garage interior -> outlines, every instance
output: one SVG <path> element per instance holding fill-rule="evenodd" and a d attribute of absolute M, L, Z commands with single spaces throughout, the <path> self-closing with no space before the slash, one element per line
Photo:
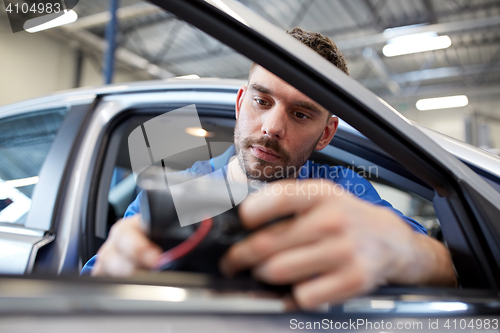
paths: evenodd
<path fill-rule="evenodd" d="M 240 2 L 284 30 L 299 26 L 307 30 L 320 32 L 331 38 L 345 55 L 351 76 L 386 101 L 406 117 L 427 127 L 497 154 L 500 147 L 500 114 L 498 108 L 500 85 L 500 1 L 490 0 L 337 0 L 241 0 Z M 117 28 L 114 37 L 116 44 L 113 83 L 164 79 L 181 76 L 233 78 L 245 79 L 251 62 L 223 44 L 147 2 L 132 0 L 110 1 L 82 0 L 73 9 L 79 18 L 73 23 L 34 33 L 22 32 L 12 33 L 4 4 L 0 3 L 0 44 L 2 48 L 0 91 L 0 106 L 72 88 L 98 86 L 106 82 L 104 65 L 107 42 L 106 29 L 110 22 L 113 5 L 117 6 L 116 16 Z M 440 49 L 393 56 L 385 54 L 388 47 L 409 36 L 417 38 L 447 38 L 449 45 Z M 424 99 L 460 95 L 459 106 L 423 111 L 417 110 L 417 101 Z"/>
<path fill-rule="evenodd" d="M 133 153 L 140 152 L 150 166 L 161 166 L 163 187 L 166 166 L 179 171 L 191 167 L 193 163 L 220 155 L 234 144 L 234 105 L 232 104 L 240 82 L 221 85 L 217 78 L 246 80 L 252 61 L 210 36 L 145 0 L 63 0 L 76 5 L 68 11 L 72 21 L 46 29 L 13 32 L 10 0 L 0 1 L 0 274 L 28 275 L 27 280 L 41 273 L 83 281 L 79 274 L 108 238 L 112 226 L 123 217 L 132 203 L 144 189 L 136 176 L 147 169 L 135 171 Z M 375 308 L 387 314 L 400 303 L 408 309 L 416 303 L 437 302 L 438 308 L 413 307 L 420 319 L 424 313 L 468 314 L 462 309 L 499 311 L 498 289 L 478 294 L 473 288 L 499 285 L 495 272 L 500 272 L 500 229 L 496 220 L 500 211 L 500 0 L 204 0 L 216 6 L 225 6 L 226 2 L 240 3 L 285 31 L 296 27 L 322 33 L 336 43 L 345 56 L 351 77 L 419 126 L 411 126 L 385 107 L 379 114 L 375 97 L 363 105 L 366 91 L 345 77 L 347 92 L 360 100 L 350 104 L 335 104 L 335 98 L 322 100 L 338 106 L 337 112 L 358 128 L 349 116 L 369 110 L 359 133 L 343 121 L 330 145 L 308 158 L 319 165 L 341 166 L 371 181 L 379 196 L 450 250 L 461 288 L 452 288 L 453 293 L 443 294 L 440 289 L 417 288 L 415 295 L 388 291 L 398 298 L 395 302 L 384 295 L 380 299 L 368 300 L 369 315 Z M 25 288 L 29 294 L 34 290 L 52 293 L 64 302 L 61 312 L 105 309 L 104 315 L 114 304 L 94 301 L 120 296 L 84 289 Z M 152 157 L 155 146 L 180 147 L 184 135 L 203 144 L 160 159 Z M 196 104 L 194 126 L 161 117 L 181 107 Z M 0 290 L 0 301 L 5 295 L 21 296 L 25 303 L 4 302 L 4 309 L 17 305 L 22 311 L 29 298 L 23 296 L 22 288 L 9 290 L 9 282 Z M 455 289 L 467 295 L 481 306 L 456 301 Z M 47 297 L 33 304 L 46 312 L 52 305 Z M 197 233 L 200 228 L 183 229 L 182 238 Z M 313 94 L 314 80 L 301 82 Z M 137 146 L 130 142 L 131 133 L 140 134 Z M 184 294 L 166 311 L 177 310 Z M 131 89 L 128 82 L 151 82 Z M 165 123 L 180 131 L 170 137 L 162 136 L 174 132 Z M 145 312 L 144 304 L 129 303 Z M 176 13 L 188 20 L 187 12 Z M 211 172 L 219 171 L 211 161 Z M 222 187 L 226 196 L 229 182 Z M 216 263 L 209 267 L 219 273 Z M 295 107 L 285 111 L 295 115 Z M 219 229 L 231 233 L 227 225 Z M 199 272 L 188 266 L 187 272 Z M 421 296 L 429 294 L 431 302 Z"/>

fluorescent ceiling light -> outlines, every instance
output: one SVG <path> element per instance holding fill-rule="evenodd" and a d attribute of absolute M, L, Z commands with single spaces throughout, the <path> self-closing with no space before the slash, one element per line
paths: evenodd
<path fill-rule="evenodd" d="M 385 29 L 383 32 L 383 36 L 388 39 L 392 38 L 396 36 L 404 35 L 408 35 L 411 34 L 411 31 L 416 31 L 414 30 L 428 25 L 428 23 L 421 23 L 419 24 L 410 25 L 406 26 L 402 26 L 391 28 Z"/>
<path fill-rule="evenodd" d="M 28 33 L 33 33 L 59 26 L 75 22 L 77 20 L 78 16 L 76 12 L 72 10 L 64 10 L 64 14 L 57 17 L 49 21 L 35 26 L 30 28 L 25 29 Z M 33 25 L 32 20 L 41 19 L 39 18 L 35 18 L 25 22 L 24 27 L 28 27 Z"/>
<path fill-rule="evenodd" d="M 382 50 L 383 54 L 387 57 L 391 57 L 400 55 L 416 53 L 447 48 L 451 46 L 451 40 L 447 35 L 439 36 L 434 32 L 423 33 L 401 36 L 390 39 Z"/>
<path fill-rule="evenodd" d="M 430 39 L 438 36 L 439 35 L 435 32 L 431 31 L 432 32 L 426 32 L 414 34 L 409 34 L 398 36 L 392 38 L 387 41 L 387 44 L 407 44 L 416 43 L 414 42 L 422 43 L 429 40 Z"/>
<path fill-rule="evenodd" d="M 178 76 L 174 78 L 181 79 L 200 79 L 200 76 L 199 76 L 195 74 L 191 74 L 189 75 Z"/>
<path fill-rule="evenodd" d="M 456 96 L 452 96 L 435 98 L 423 99 L 417 101 L 416 106 L 418 110 L 422 111 L 429 110 L 450 108 L 461 107 L 468 105 L 468 100 L 467 96 L 463 95 L 458 95 Z"/>

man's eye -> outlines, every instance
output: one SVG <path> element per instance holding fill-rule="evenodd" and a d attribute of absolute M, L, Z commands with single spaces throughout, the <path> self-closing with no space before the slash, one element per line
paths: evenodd
<path fill-rule="evenodd" d="M 269 104 L 267 101 L 260 99 L 256 99 L 256 102 L 261 105 L 266 106 L 270 105 Z"/>
<path fill-rule="evenodd" d="M 295 116 L 300 119 L 304 119 L 309 118 L 308 116 L 300 112 L 294 112 Z"/>

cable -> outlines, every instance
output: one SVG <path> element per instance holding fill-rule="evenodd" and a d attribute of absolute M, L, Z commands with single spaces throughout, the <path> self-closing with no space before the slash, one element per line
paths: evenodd
<path fill-rule="evenodd" d="M 201 222 L 200 225 L 192 235 L 184 241 L 178 245 L 169 250 L 162 253 L 160 259 L 156 262 L 155 267 L 156 269 L 160 269 L 164 266 L 186 255 L 194 249 L 203 241 L 210 231 L 213 225 L 213 219 L 209 218 Z"/>

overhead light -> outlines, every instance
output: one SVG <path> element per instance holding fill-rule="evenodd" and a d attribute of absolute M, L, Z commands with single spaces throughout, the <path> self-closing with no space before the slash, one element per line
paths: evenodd
<path fill-rule="evenodd" d="M 434 32 L 424 32 L 426 33 L 421 33 L 401 36 L 390 39 L 382 50 L 383 54 L 387 57 L 399 56 L 400 55 L 416 53 L 448 48 L 452 43 L 450 38 L 447 35 L 439 36 Z"/>
<path fill-rule="evenodd" d="M 417 101 L 416 106 L 418 110 L 423 111 L 429 110 L 450 108 L 461 107 L 468 105 L 468 100 L 467 96 L 463 95 L 456 95 L 458 96 L 453 96 L 434 98 L 422 99 Z"/>
<path fill-rule="evenodd" d="M 199 137 L 209 137 L 213 136 L 213 133 L 207 131 L 201 128 L 197 127 L 187 127 L 185 130 L 185 132 L 191 135 Z"/>
<path fill-rule="evenodd" d="M 34 177 L 25 178 L 21 179 L 11 180 L 0 182 L 0 186 L 7 186 L 12 188 L 15 187 L 21 187 L 31 185 L 38 183 L 40 177 L 36 176 Z"/>
<path fill-rule="evenodd" d="M 77 20 L 78 16 L 76 12 L 72 10 L 64 10 L 64 14 L 57 17 L 47 22 L 34 26 L 33 20 L 38 20 L 41 18 L 36 18 L 29 20 L 24 23 L 24 27 L 28 27 L 33 26 L 33 27 L 25 29 L 28 33 L 33 33 L 59 26 L 75 22 Z"/>
<path fill-rule="evenodd" d="M 181 79 L 200 79 L 200 76 L 199 76 L 195 74 L 191 74 L 189 75 L 178 76 L 174 78 Z"/>

